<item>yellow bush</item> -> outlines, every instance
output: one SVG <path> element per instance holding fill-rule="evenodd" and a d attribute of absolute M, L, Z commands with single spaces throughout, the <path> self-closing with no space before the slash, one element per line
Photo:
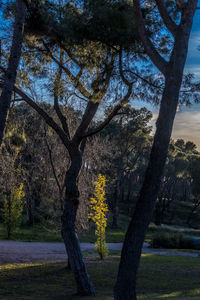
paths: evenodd
<path fill-rule="evenodd" d="M 88 216 L 88 218 L 92 220 L 96 225 L 95 235 L 97 236 L 97 240 L 95 244 L 95 247 L 99 254 L 101 259 L 103 259 L 105 255 L 109 254 L 108 253 L 108 249 L 106 243 L 105 235 L 105 231 L 107 224 L 107 219 L 106 212 L 108 212 L 108 206 L 105 202 L 106 200 L 105 195 L 106 177 L 100 174 L 99 173 L 98 179 L 99 180 L 94 182 L 95 186 L 95 188 L 94 197 L 90 199 L 90 212 Z"/>

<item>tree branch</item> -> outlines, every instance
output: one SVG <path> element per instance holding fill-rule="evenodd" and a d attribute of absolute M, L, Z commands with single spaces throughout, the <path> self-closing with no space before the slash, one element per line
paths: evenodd
<path fill-rule="evenodd" d="M 60 86 L 60 82 L 62 74 L 62 69 L 60 66 L 54 82 L 54 108 L 59 119 L 62 125 L 62 127 L 64 131 L 67 135 L 70 140 L 70 135 L 68 125 L 66 119 L 66 118 L 63 114 L 60 108 L 58 101 L 59 90 Z M 62 60 L 62 50 L 60 56 L 61 60 Z M 62 64 L 62 61 L 61 62 Z"/>
<path fill-rule="evenodd" d="M 43 44 L 45 48 L 48 52 L 49 55 L 56 64 L 62 68 L 69 78 L 72 83 L 73 83 L 74 87 L 78 89 L 79 91 L 84 97 L 89 98 L 91 97 L 91 95 L 80 82 L 79 80 L 79 76 L 78 78 L 71 73 L 68 68 L 67 68 L 54 56 L 49 48 L 43 40 Z"/>
<path fill-rule="evenodd" d="M 163 89 L 164 88 L 160 85 L 157 85 L 151 82 L 147 79 L 143 77 L 137 73 L 130 70 L 124 70 L 124 72 L 129 73 L 133 75 L 143 81 L 148 84 L 148 85 L 160 90 L 161 92 Z"/>
<path fill-rule="evenodd" d="M 47 140 L 46 131 L 45 132 L 45 143 L 49 154 L 49 158 L 50 162 L 54 177 L 56 181 L 57 187 L 58 185 L 59 193 L 61 193 L 62 189 L 60 183 L 58 179 L 58 176 L 57 176 L 53 160 L 52 153 L 52 149 L 51 149 Z"/>
<path fill-rule="evenodd" d="M 97 89 L 97 90 L 93 96 L 90 99 L 88 103 L 81 122 L 75 133 L 75 134 L 72 140 L 74 142 L 80 142 L 84 136 L 87 129 L 94 117 L 101 101 L 108 89 L 110 80 L 114 66 L 114 63 L 116 55 L 114 54 L 112 57 L 110 64 L 109 64 L 103 88 L 99 89 L 99 85 Z"/>
<path fill-rule="evenodd" d="M 165 4 L 163 0 L 156 0 L 157 6 L 160 14 L 163 20 L 165 25 L 170 32 L 171 32 L 174 37 L 176 33 L 176 31 L 178 27 L 175 23 L 170 16 L 168 12 Z"/>
<path fill-rule="evenodd" d="M 104 121 L 96 128 L 87 132 L 83 137 L 88 137 L 93 135 L 99 132 L 105 128 L 110 122 L 118 113 L 121 108 L 127 103 L 132 92 L 132 85 L 130 85 L 128 89 L 127 93 L 121 101 L 116 105 L 112 111 Z"/>
<path fill-rule="evenodd" d="M 19 88 L 15 86 L 14 89 L 14 90 L 19 96 L 23 98 L 23 100 L 33 108 L 45 121 L 59 136 L 61 139 L 64 145 L 68 148 L 71 146 L 70 141 L 65 133 L 59 125 L 54 121 L 52 117 L 51 117 L 35 102 L 26 94 L 20 89 Z M 1 81 L 0 83 L 0 87 L 3 87 L 3 83 Z"/>
<path fill-rule="evenodd" d="M 129 82 L 124 75 L 122 64 L 122 49 L 120 49 L 119 56 L 119 69 L 120 75 L 123 81 L 127 86 L 131 86 L 132 88 L 132 83 Z"/>
<path fill-rule="evenodd" d="M 87 129 L 91 122 L 94 117 L 95 114 L 99 106 L 100 102 L 95 102 L 94 100 L 90 100 L 88 103 L 83 116 L 80 124 L 76 131 L 74 136 L 72 140 L 73 142 L 77 142 L 79 143 L 84 136 L 84 133 L 86 129 Z"/>
<path fill-rule="evenodd" d="M 143 18 L 140 4 L 140 0 L 135 0 L 133 1 L 134 7 L 135 15 L 138 27 L 139 34 L 146 52 L 152 61 L 159 70 L 164 75 L 166 75 L 167 66 L 168 64 L 163 57 L 159 54 L 150 40 L 147 34 L 145 27 Z"/>

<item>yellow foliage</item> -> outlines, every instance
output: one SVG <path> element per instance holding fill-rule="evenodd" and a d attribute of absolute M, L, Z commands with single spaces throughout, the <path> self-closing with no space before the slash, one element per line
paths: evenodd
<path fill-rule="evenodd" d="M 96 225 L 95 235 L 97 236 L 97 240 L 95 244 L 95 247 L 99 254 L 102 260 L 104 256 L 108 254 L 108 249 L 106 244 L 105 235 L 105 231 L 107 224 L 107 218 L 106 214 L 108 211 L 108 206 L 105 202 L 106 200 L 105 195 L 106 177 L 103 175 L 99 174 L 98 177 L 98 181 L 94 182 L 95 186 L 95 190 L 94 195 L 95 196 L 90 199 L 90 213 L 88 214 L 88 218 L 92 220 Z"/>

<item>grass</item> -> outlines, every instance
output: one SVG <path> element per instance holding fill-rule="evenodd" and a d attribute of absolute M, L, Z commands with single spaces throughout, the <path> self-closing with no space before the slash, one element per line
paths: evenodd
<path fill-rule="evenodd" d="M 0 266 L 0 299 L 7 300 L 13 299 L 18 300 L 31 300 L 40 299 L 44 300 L 63 299 L 89 300 L 92 297 L 79 297 L 74 295 L 76 290 L 73 277 L 70 271 L 68 271 L 62 263 L 57 262 L 53 263 L 22 264 L 14 265 L 8 265 Z M 143 300 L 157 300 L 161 299 L 178 300 L 194 300 L 200 299 L 200 289 L 199 285 L 200 269 L 200 260 L 195 258 L 172 257 L 168 257 L 147 255 L 143 255 L 139 272 L 138 287 L 138 299 Z M 95 300 L 113 300 L 112 292 L 116 277 L 119 260 L 119 256 L 113 254 L 104 261 L 99 261 L 95 256 L 90 256 L 85 259 L 93 282 L 96 288 L 96 295 Z"/>
<path fill-rule="evenodd" d="M 24 227 L 16 228 L 11 237 L 11 240 L 27 242 L 61 242 L 63 241 L 59 232 L 54 232 L 50 230 L 48 230 L 43 226 L 38 224 L 33 227 Z M 5 239 L 6 239 L 7 236 L 5 227 L 1 224 L 0 227 L 0 240 Z"/>
<path fill-rule="evenodd" d="M 33 228 L 24 226 L 16 229 L 11 238 L 13 240 L 19 241 L 36 242 L 63 242 L 59 230 L 55 231 L 56 230 L 50 230 L 48 226 L 44 226 L 37 223 Z M 186 228 L 172 225 L 170 226 L 166 225 L 158 227 L 153 224 L 152 223 L 149 227 L 146 237 L 146 242 L 151 242 L 152 238 L 155 233 L 181 233 L 185 235 L 198 236 L 200 237 L 200 230 L 195 230 L 190 228 Z M 106 241 L 109 243 L 119 243 L 123 242 L 126 230 L 130 221 L 130 217 L 127 216 L 120 213 L 119 218 L 119 228 L 113 229 L 109 225 L 106 232 Z M 90 242 L 94 243 L 96 240 L 93 229 L 92 232 L 79 235 L 80 242 Z M 6 239 L 6 231 L 4 226 L 0 223 L 0 239 Z"/>
<path fill-rule="evenodd" d="M 16 241 L 31 242 L 63 242 L 62 238 L 61 237 L 60 232 L 58 229 L 55 233 L 54 227 L 52 231 L 48 226 L 37 224 L 33 227 L 23 226 L 24 227 L 16 228 L 11 237 L 11 239 Z M 121 214 L 119 218 L 119 228 L 115 229 L 112 229 L 109 225 L 106 232 L 106 238 L 107 242 L 114 243 L 118 243 L 123 242 L 125 234 L 126 229 L 128 225 L 128 222 L 130 218 L 126 216 Z M 90 233 L 87 233 L 79 235 L 79 238 L 81 242 L 89 242 L 94 243 L 96 240 L 95 234 L 93 229 Z M 7 235 L 6 232 L 5 226 L 2 224 L 0 224 L 0 240 L 5 239 Z"/>
<path fill-rule="evenodd" d="M 41 225 L 35 225 L 33 228 L 29 227 L 24 227 L 16 228 L 11 237 L 11 240 L 27 242 L 63 242 L 63 241 L 59 232 L 54 232 L 50 230 L 48 230 L 44 227 Z M 125 234 L 125 231 L 124 232 L 121 228 L 114 230 L 109 228 L 106 234 L 107 238 L 106 237 L 107 242 L 114 243 L 118 243 L 123 242 Z M 80 241 L 83 242 L 89 242 L 94 243 L 96 240 L 96 238 L 93 231 L 89 233 L 83 234 L 79 236 Z M 0 228 L 0 240 L 7 239 L 6 231 L 4 226 L 1 223 Z"/>

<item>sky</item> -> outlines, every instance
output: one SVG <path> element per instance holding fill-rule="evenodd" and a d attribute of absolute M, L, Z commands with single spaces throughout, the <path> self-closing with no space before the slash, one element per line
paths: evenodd
<path fill-rule="evenodd" d="M 195 104 L 189 107 L 180 107 L 176 115 L 172 134 L 172 138 L 176 140 L 177 139 L 181 138 L 188 141 L 189 140 L 193 141 L 197 146 L 200 151 L 200 104 Z M 188 52 L 188 56 L 185 67 L 185 73 L 194 73 L 197 80 L 200 81 L 200 52 L 197 48 L 200 44 L 200 9 L 196 11 L 190 39 Z M 148 107 L 153 113 L 153 118 L 152 123 L 154 126 L 158 113 L 158 108 L 154 107 Z M 200 6 L 200 0 L 199 2 L 199 8 Z"/>

